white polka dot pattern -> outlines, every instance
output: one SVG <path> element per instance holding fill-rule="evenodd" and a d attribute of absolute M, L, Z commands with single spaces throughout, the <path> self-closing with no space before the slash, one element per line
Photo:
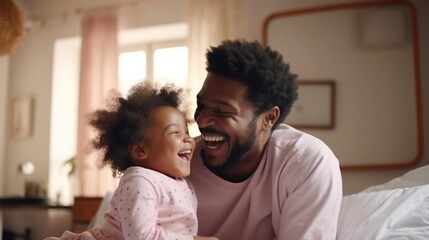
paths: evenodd
<path fill-rule="evenodd" d="M 197 233 L 197 219 L 196 214 L 197 202 L 195 194 L 193 190 L 186 180 L 182 179 L 174 179 L 158 172 L 140 167 L 130 167 L 124 173 L 111 201 L 111 211 L 105 214 L 104 219 L 104 225 L 95 228 L 83 234 L 75 234 L 68 232 L 64 233 L 61 239 L 75 239 L 73 240 L 94 239 L 175 239 L 180 240 L 184 239 L 191 240 Z"/>

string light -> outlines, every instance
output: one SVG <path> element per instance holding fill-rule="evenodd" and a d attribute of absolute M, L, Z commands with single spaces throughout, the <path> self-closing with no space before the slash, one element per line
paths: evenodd
<path fill-rule="evenodd" d="M 60 19 L 64 20 L 68 18 L 69 17 L 81 15 L 83 12 L 90 11 L 105 9 L 110 8 L 119 8 L 117 9 L 123 8 L 134 7 L 140 4 L 145 3 L 145 4 L 150 3 L 154 3 L 160 0 L 135 0 L 133 1 L 125 2 L 121 2 L 117 4 L 112 4 L 98 7 L 88 8 L 77 8 L 73 10 L 64 11 L 60 13 L 42 16 L 34 16 L 27 20 L 26 24 L 28 25 L 27 27 L 27 31 L 31 30 L 31 26 L 35 25 L 44 26 L 49 22 L 53 20 Z"/>

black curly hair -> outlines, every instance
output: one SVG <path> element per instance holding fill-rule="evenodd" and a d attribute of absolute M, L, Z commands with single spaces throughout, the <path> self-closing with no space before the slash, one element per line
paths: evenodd
<path fill-rule="evenodd" d="M 128 150 L 129 144 L 143 142 L 145 137 L 144 134 L 150 123 L 150 113 L 159 107 L 170 106 L 178 109 L 183 112 L 186 117 L 186 112 L 180 108 L 183 98 L 183 89 L 177 87 L 171 84 L 160 86 L 150 83 L 143 82 L 132 87 L 126 98 L 121 97 L 120 93 L 116 91 L 111 91 L 111 95 L 107 100 L 107 105 L 106 109 L 99 109 L 87 115 L 89 124 L 98 132 L 91 142 L 91 146 L 93 150 L 102 150 L 104 155 L 101 160 L 102 165 L 110 165 L 114 174 L 119 174 L 132 165 L 131 156 Z M 188 117 L 185 118 L 189 121 Z"/>
<path fill-rule="evenodd" d="M 258 115 L 267 110 L 275 106 L 280 107 L 280 115 L 278 121 L 273 125 L 273 130 L 285 119 L 298 96 L 297 89 L 298 87 L 296 82 L 297 76 L 289 71 L 289 64 L 285 63 L 282 56 L 279 52 L 273 50 L 269 47 L 264 47 L 257 41 L 250 42 L 242 40 L 226 40 L 216 47 L 210 47 L 206 54 L 206 70 L 212 73 L 239 80 L 248 86 L 248 90 L 246 95 L 247 99 L 255 105 L 255 114 Z"/>

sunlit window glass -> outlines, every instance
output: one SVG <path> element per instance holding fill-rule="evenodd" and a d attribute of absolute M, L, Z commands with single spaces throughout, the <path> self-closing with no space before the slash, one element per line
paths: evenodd
<path fill-rule="evenodd" d="M 146 51 L 132 51 L 130 52 L 124 52 L 119 55 L 119 90 L 122 94 L 126 94 L 130 88 L 138 82 L 146 80 Z"/>
<path fill-rule="evenodd" d="M 170 83 L 174 83 L 179 86 L 184 87 L 186 82 L 188 71 L 188 47 L 171 47 L 169 48 L 161 48 L 154 51 L 154 79 L 159 82 L 164 83 L 168 82 Z"/>

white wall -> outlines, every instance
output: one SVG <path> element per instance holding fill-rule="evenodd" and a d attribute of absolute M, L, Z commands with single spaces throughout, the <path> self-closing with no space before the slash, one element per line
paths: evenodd
<path fill-rule="evenodd" d="M 423 0 L 412 0 L 417 9 L 419 26 L 418 31 L 419 31 L 420 53 L 420 70 L 422 97 L 423 107 L 422 105 L 423 112 L 424 150 L 422 160 L 419 166 L 425 165 L 429 165 L 429 155 L 428 153 L 429 147 L 429 71 L 429 52 L 429 29 L 426 24 L 429 23 L 429 1 Z M 379 184 L 384 182 L 390 179 L 401 175 L 409 169 L 381 169 L 377 170 L 357 171 L 349 171 L 343 172 L 343 179 L 345 183 L 344 185 L 346 192 L 354 192 L 362 189 L 370 185 Z"/>
<path fill-rule="evenodd" d="M 9 56 L 2 56 L 0 59 L 0 116 L 5 116 L 0 118 L 0 169 L 5 169 L 5 141 L 7 133 L 6 131 L 7 109 L 8 90 L 9 66 Z M 4 182 L 3 178 L 0 178 L 0 193 L 4 192 Z M 1 171 L 0 174 L 4 174 Z"/>
<path fill-rule="evenodd" d="M 336 84 L 335 93 L 335 127 L 331 129 L 303 129 L 324 140 L 333 150 L 340 160 L 342 166 L 363 165 L 407 164 L 417 157 L 417 144 L 416 109 L 412 107 L 415 103 L 413 48 L 409 18 L 393 17 L 384 13 L 404 13 L 407 8 L 403 6 L 402 8 L 395 8 L 396 12 L 390 7 L 380 8 L 380 7 L 331 11 L 317 14 L 303 14 L 293 17 L 278 18 L 269 22 L 268 43 L 273 49 L 280 51 L 291 64 L 291 71 L 298 73 L 299 80 L 332 80 Z M 307 98 L 304 86 L 300 86 L 298 100 L 285 122 L 295 122 L 293 117 L 302 117 L 310 113 L 314 116 L 324 116 L 323 113 L 329 113 L 329 107 L 323 108 L 323 99 L 314 99 L 322 94 L 307 93 Z M 362 41 L 362 36 L 377 37 L 377 33 L 383 36 L 382 46 L 368 46 L 368 42 Z M 401 42 L 396 38 L 386 38 L 390 24 L 394 24 L 397 34 L 405 39 Z M 368 19 L 369 13 L 383 18 L 363 27 L 362 22 Z M 407 23 L 402 29 L 394 20 L 402 20 Z M 365 34 L 375 26 L 379 27 L 371 35 Z M 305 106 L 304 100 L 308 99 L 310 106 Z M 398 44 L 392 45 L 388 41 L 398 41 Z M 300 124 L 305 124 L 301 119 Z M 297 110 L 301 103 L 301 109 Z"/>

